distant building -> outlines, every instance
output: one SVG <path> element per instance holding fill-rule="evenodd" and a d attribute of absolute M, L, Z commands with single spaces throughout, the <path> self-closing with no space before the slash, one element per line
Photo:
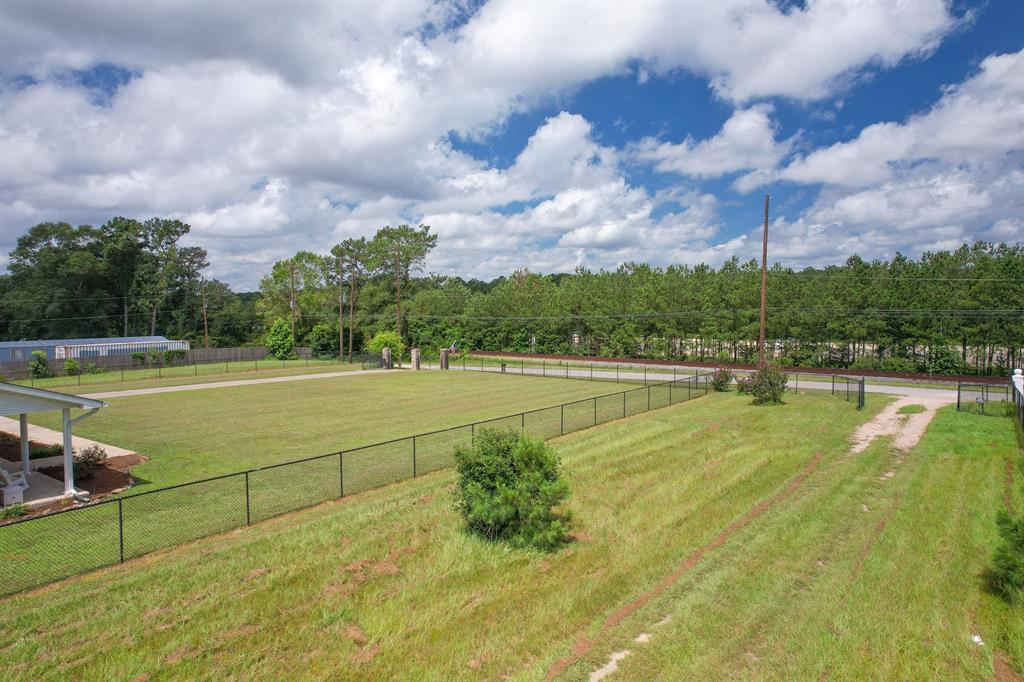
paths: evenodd
<path fill-rule="evenodd" d="M 69 358 L 85 358 L 105 356 L 124 356 L 139 352 L 174 350 L 188 350 L 190 346 L 188 341 L 169 340 L 162 336 L 142 336 L 136 337 L 88 338 L 81 339 L 31 340 L 0 342 L 0 362 L 26 362 L 30 360 L 33 351 L 40 350 L 45 352 L 49 360 L 61 360 Z"/>

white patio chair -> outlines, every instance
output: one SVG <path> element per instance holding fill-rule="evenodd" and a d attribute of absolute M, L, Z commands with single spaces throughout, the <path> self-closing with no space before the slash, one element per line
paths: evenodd
<path fill-rule="evenodd" d="M 0 487 L 4 487 L 17 486 L 23 489 L 27 489 L 30 487 L 26 479 L 23 471 L 18 471 L 12 474 L 1 466 L 0 467 L 0 476 L 3 480 L 4 485 Z"/>

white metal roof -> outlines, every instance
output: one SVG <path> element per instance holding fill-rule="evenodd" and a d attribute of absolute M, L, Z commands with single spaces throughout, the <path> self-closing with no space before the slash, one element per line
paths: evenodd
<path fill-rule="evenodd" d="M 0 415 L 7 415 L 47 411 L 68 408 L 90 409 L 101 408 L 109 405 L 104 401 L 58 392 L 6 383 L 0 383 Z"/>

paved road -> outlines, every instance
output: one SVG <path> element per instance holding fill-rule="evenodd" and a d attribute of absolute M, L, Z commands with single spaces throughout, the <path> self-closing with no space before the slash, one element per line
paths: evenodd
<path fill-rule="evenodd" d="M 517 366 L 509 364 L 509 373 L 517 375 L 522 374 L 556 378 L 599 379 L 614 381 L 620 376 L 624 381 L 631 377 L 635 379 L 639 378 L 637 374 L 618 373 L 614 370 L 566 369 L 564 365 L 555 370 Z M 957 391 L 953 389 L 939 389 L 908 386 L 894 386 L 865 384 L 866 393 L 876 393 L 906 396 L 930 397 L 956 400 Z M 791 377 L 788 386 L 792 388 L 805 388 L 811 390 L 832 390 L 831 380 L 827 381 L 807 380 L 803 376 L 796 378 Z M 690 378 L 696 374 L 697 370 L 690 370 L 691 373 L 675 372 L 658 372 L 649 366 L 646 375 L 648 382 Z M 461 366 L 452 365 L 451 370 L 497 373 L 497 368 L 493 367 L 484 369 L 467 365 L 464 370 Z M 846 390 L 846 386 L 836 383 L 836 391 Z M 428 364 L 427 369 L 437 369 L 437 365 Z M 709 370 L 702 368 L 699 373 L 706 374 Z M 851 384 L 850 391 L 855 390 L 855 386 Z"/>
<path fill-rule="evenodd" d="M 242 386 L 305 380 L 326 379 L 378 373 L 388 370 L 373 369 L 375 370 L 353 370 L 337 372 L 309 374 L 226 381 L 157 387 L 84 394 L 82 396 L 97 399 L 124 397 L 155 394 Z"/>

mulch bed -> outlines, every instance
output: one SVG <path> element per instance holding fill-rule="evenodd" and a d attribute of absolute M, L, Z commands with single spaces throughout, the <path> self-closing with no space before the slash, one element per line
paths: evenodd
<path fill-rule="evenodd" d="M 113 493 L 122 491 L 133 483 L 128 469 L 148 459 L 136 454 L 107 458 L 101 466 L 86 478 L 75 481 L 76 485 L 88 490 L 90 498 L 94 500 Z M 49 476 L 58 480 L 63 480 L 63 465 L 38 469 L 39 473 Z"/>
<path fill-rule="evenodd" d="M 20 443 L 19 439 L 8 434 L 4 433 L 0 433 L 0 458 L 10 461 L 17 462 L 21 462 Z M 45 444 L 34 441 L 30 441 L 30 448 L 44 448 L 49 447 Z"/>

